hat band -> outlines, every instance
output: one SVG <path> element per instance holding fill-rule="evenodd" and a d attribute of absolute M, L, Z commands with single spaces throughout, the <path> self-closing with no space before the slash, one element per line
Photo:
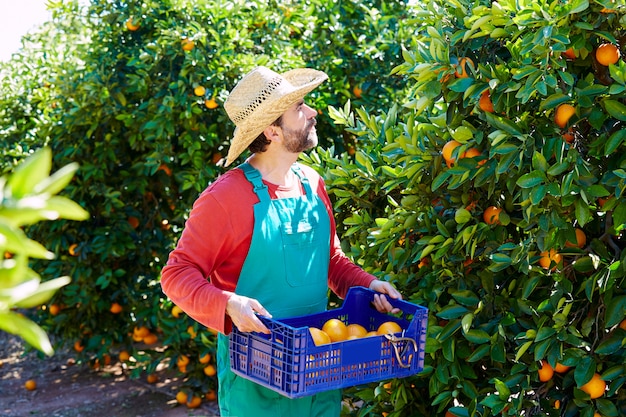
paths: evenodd
<path fill-rule="evenodd" d="M 269 98 L 272 94 L 281 84 L 283 79 L 279 75 L 269 80 L 267 84 L 251 102 L 243 109 L 235 115 L 232 119 L 235 125 L 239 125 L 242 122 L 247 118 L 265 101 Z"/>

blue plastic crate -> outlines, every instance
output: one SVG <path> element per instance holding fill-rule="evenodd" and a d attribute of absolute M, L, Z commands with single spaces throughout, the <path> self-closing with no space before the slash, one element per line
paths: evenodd
<path fill-rule="evenodd" d="M 290 398 L 302 397 L 320 392 L 388 379 L 404 377 L 423 371 L 428 309 L 402 300 L 395 300 L 388 298 L 393 306 L 401 309 L 402 313 L 398 315 L 379 313 L 372 305 L 375 292 L 363 287 L 354 287 L 350 288 L 341 308 L 310 315 L 281 319 L 260 318 L 271 331 L 270 335 L 254 332 L 245 334 L 234 327 L 230 337 L 230 349 L 231 369 L 237 374 L 260 384 Z M 381 323 L 395 320 L 404 330 L 392 338 L 385 336 L 374 336 L 315 346 L 308 327 L 321 328 L 329 318 L 337 318 L 348 324 L 357 323 L 369 330 L 376 330 Z"/>

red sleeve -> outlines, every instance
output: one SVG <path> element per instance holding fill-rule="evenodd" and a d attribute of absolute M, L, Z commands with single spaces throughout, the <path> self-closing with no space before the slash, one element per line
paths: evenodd
<path fill-rule="evenodd" d="M 366 272 L 360 267 L 352 262 L 344 253 L 341 248 L 339 239 L 336 233 L 336 224 L 332 204 L 326 190 L 324 181 L 316 172 L 309 167 L 305 167 L 305 171 L 310 178 L 318 177 L 318 180 L 312 182 L 316 191 L 326 206 L 330 219 L 331 225 L 331 237 L 330 258 L 328 283 L 331 290 L 341 298 L 345 298 L 349 288 L 353 286 L 363 286 L 367 288 L 376 277 Z"/>
<path fill-rule="evenodd" d="M 229 294 L 234 290 L 250 245 L 253 223 L 253 205 L 258 201 L 251 188 L 240 170 L 233 170 L 226 174 L 201 194 L 194 204 L 177 245 L 170 254 L 166 266 L 162 269 L 161 282 L 162 290 L 170 299 L 191 317 L 203 325 L 223 333 L 230 333 L 232 323 L 226 313 L 226 306 Z M 233 187 L 239 187 L 240 192 L 232 193 Z M 236 204 L 231 204 L 236 197 Z"/>

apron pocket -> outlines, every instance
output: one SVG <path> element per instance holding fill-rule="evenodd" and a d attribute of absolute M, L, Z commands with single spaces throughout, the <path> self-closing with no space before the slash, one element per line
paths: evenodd
<path fill-rule="evenodd" d="M 319 263 L 325 261 L 323 255 L 328 258 L 326 253 L 320 255 L 320 251 L 315 249 L 325 242 L 316 228 L 305 222 L 299 222 L 295 228 L 291 223 L 283 223 L 281 228 L 284 253 L 284 259 L 286 271 L 286 279 L 289 285 L 296 287 L 298 286 L 321 285 L 326 286 L 326 280 L 320 283 L 312 281 L 310 271 L 314 271 L 321 266 Z"/>

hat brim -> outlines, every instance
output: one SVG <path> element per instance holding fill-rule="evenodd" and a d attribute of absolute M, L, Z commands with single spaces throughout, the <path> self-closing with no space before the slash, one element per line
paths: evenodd
<path fill-rule="evenodd" d="M 255 117 L 250 117 L 235 128 L 233 136 L 226 160 L 225 166 L 229 165 L 238 158 L 241 153 L 246 150 L 253 141 L 269 126 L 274 122 L 294 104 L 303 98 L 328 78 L 324 72 L 307 68 L 300 68 L 291 70 L 281 75 L 293 86 L 293 90 L 277 99 L 268 101 L 255 110 Z"/>

